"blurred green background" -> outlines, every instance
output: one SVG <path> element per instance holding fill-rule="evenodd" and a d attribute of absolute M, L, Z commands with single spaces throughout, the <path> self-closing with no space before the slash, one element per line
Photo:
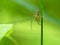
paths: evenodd
<path fill-rule="evenodd" d="M 33 23 L 32 23 L 32 31 L 31 31 L 31 17 L 33 13 L 38 9 L 40 10 L 41 9 L 41 6 L 42 4 L 40 3 L 41 0 L 0 0 L 0 24 L 3 25 L 3 24 L 8 24 L 7 26 L 5 26 L 5 27 L 8 27 L 9 26 L 9 24 L 14 24 L 11 27 L 9 27 L 10 29 L 4 28 L 4 26 L 2 26 L 0 27 L 0 39 L 1 41 L 0 41 L 0 45 L 40 45 L 41 43 L 40 41 L 41 40 L 40 37 L 42 36 L 40 34 L 41 32 L 40 31 L 41 31 L 41 25 L 39 25 L 36 23 L 36 21 L 33 21 Z M 44 45 L 60 45 L 60 13 L 59 13 L 60 12 L 60 0 L 43 0 L 43 33 L 44 35 L 43 35 L 43 38 L 44 40 L 43 40 L 43 43 Z M 2 28 L 3 27 L 3 28 Z"/>
<path fill-rule="evenodd" d="M 43 42 L 45 42 L 42 44 L 47 45 L 60 45 L 60 12 L 59 14 L 60 10 L 60 0 L 45 0 L 43 1 L 44 9 L 44 16 L 45 20 L 43 22 L 43 27 L 44 37 L 42 38 L 44 38 Z"/>

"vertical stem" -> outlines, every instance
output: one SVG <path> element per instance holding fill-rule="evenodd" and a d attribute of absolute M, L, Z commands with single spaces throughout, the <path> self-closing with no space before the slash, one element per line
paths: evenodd
<path fill-rule="evenodd" d="M 40 8 L 41 12 L 41 45 L 43 45 L 43 0 L 40 0 L 40 6 L 41 10 Z"/>
<path fill-rule="evenodd" d="M 43 18 L 41 16 L 41 45 L 43 45 Z"/>

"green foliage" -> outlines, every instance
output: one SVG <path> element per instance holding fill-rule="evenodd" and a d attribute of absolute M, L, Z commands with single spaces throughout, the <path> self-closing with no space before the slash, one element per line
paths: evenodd
<path fill-rule="evenodd" d="M 10 31 L 13 25 L 14 24 L 0 24 L 0 40 L 7 34 L 8 37 L 10 33 L 6 33 Z"/>
<path fill-rule="evenodd" d="M 40 36 L 41 38 L 40 33 L 41 26 L 39 26 L 34 20 L 32 23 L 32 33 L 31 30 L 31 24 L 30 20 L 31 22 L 31 17 L 34 11 L 35 12 L 37 9 L 42 10 L 41 8 L 42 4 L 42 2 L 40 3 L 41 0 L 0 0 L 0 41 L 1 39 L 0 45 L 40 45 L 40 39 L 41 41 Z M 42 12 L 44 17 L 42 18 L 44 19 L 43 22 L 44 20 L 43 26 L 44 36 L 43 34 L 44 38 L 44 45 L 60 45 L 59 41 L 60 43 L 60 35 L 59 37 L 60 31 L 60 0 L 43 0 L 43 12 Z M 13 28 L 12 26 L 12 25 L 15 26 Z M 10 24 L 11 24 L 12 24 L 11 26 Z M 8 27 L 10 26 L 12 27 Z"/>

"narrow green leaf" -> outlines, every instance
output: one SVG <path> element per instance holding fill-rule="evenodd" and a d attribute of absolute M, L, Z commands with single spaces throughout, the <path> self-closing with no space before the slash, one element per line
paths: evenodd
<path fill-rule="evenodd" d="M 12 29 L 13 24 L 0 24 L 0 40 L 5 36 L 8 31 L 10 31 L 11 27 Z"/>

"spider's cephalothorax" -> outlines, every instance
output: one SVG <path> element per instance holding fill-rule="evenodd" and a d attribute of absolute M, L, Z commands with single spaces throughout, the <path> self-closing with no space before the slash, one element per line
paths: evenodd
<path fill-rule="evenodd" d="M 37 11 L 34 15 L 34 17 L 37 23 L 39 24 L 41 19 L 40 12 L 41 11 Z"/>

